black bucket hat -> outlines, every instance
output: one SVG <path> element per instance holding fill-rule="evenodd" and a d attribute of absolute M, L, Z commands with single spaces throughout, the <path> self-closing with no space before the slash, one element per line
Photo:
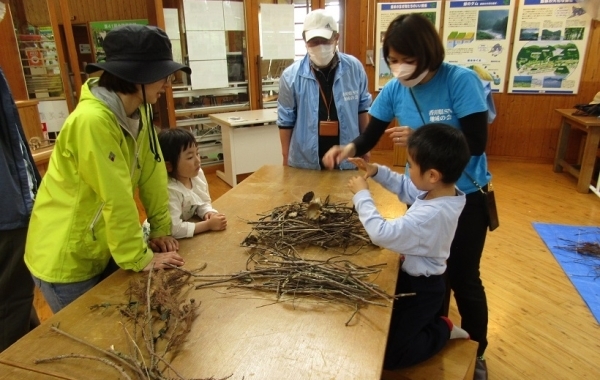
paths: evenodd
<path fill-rule="evenodd" d="M 191 75 L 191 68 L 173 61 L 171 43 L 166 33 L 158 27 L 144 25 L 132 24 L 115 28 L 106 34 L 103 45 L 107 61 L 98 63 L 90 63 L 85 68 L 86 73 L 92 73 L 99 70 L 103 70 L 119 78 L 134 84 L 149 84 L 165 78 L 179 70 Z"/>

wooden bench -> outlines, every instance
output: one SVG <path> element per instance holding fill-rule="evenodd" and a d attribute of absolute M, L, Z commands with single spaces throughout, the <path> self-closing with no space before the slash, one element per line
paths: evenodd
<path fill-rule="evenodd" d="M 460 339 L 455 339 L 449 341 L 442 351 L 426 361 L 411 367 L 395 371 L 390 371 L 384 370 L 382 374 L 381 380 L 429 380 L 433 379 L 456 380 L 473 380 L 478 345 L 475 341 Z"/>

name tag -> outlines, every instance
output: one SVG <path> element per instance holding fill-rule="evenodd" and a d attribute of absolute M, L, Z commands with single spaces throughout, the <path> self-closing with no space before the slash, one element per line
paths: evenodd
<path fill-rule="evenodd" d="M 319 135 L 322 136 L 338 136 L 339 134 L 339 122 L 337 121 L 320 121 L 319 124 Z"/>

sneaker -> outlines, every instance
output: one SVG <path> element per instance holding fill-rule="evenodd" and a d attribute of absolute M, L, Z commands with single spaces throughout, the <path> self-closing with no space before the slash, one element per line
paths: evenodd
<path fill-rule="evenodd" d="M 478 357 L 476 360 L 476 365 L 474 373 L 474 380 L 488 380 L 488 376 L 487 365 L 485 359 L 482 357 Z"/>

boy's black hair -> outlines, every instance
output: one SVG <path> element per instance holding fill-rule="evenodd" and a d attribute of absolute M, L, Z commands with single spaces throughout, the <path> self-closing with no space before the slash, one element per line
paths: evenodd
<path fill-rule="evenodd" d="M 431 123 L 416 129 L 410 136 L 408 140 L 408 152 L 414 162 L 420 166 L 420 172 L 423 173 L 430 169 L 434 169 L 440 172 L 442 176 L 442 182 L 447 184 L 457 182 L 470 159 L 470 151 L 465 137 L 460 129 L 441 123 Z"/>
<path fill-rule="evenodd" d="M 173 170 L 167 174 L 171 177 L 175 177 L 178 163 L 181 152 L 193 146 L 198 146 L 194 135 L 186 129 L 179 128 L 162 129 L 158 135 L 159 144 L 165 161 L 170 163 Z"/>
<path fill-rule="evenodd" d="M 104 87 L 113 92 L 118 92 L 124 94 L 134 94 L 138 92 L 138 89 L 134 83 L 129 82 L 114 75 L 106 71 L 104 71 L 100 77 L 98 85 Z"/>
<path fill-rule="evenodd" d="M 391 49 L 400 54 L 411 58 L 415 58 L 417 66 L 414 73 L 410 79 L 416 78 L 426 69 L 432 71 L 438 69 L 444 60 L 445 53 L 443 44 L 435 27 L 430 20 L 423 16 L 415 13 L 416 14 L 405 14 L 397 16 L 390 24 L 384 35 L 383 46 L 383 55 L 385 60 L 389 65 L 388 58 Z"/>

